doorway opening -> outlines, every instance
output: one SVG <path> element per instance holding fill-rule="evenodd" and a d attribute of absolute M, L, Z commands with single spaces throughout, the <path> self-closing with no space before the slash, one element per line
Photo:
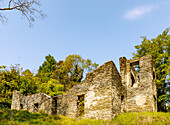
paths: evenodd
<path fill-rule="evenodd" d="M 78 111 L 78 117 L 82 116 L 84 113 L 84 103 L 85 95 L 84 94 L 82 95 L 78 95 L 77 107 Z"/>

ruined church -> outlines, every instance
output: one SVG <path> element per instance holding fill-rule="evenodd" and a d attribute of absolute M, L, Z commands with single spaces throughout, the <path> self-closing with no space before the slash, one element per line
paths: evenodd
<path fill-rule="evenodd" d="M 119 58 L 120 64 L 120 74 L 118 71 L 113 61 L 107 62 L 95 70 L 87 74 L 85 79 L 80 83 L 75 85 L 65 94 L 54 97 L 51 97 L 45 94 L 41 93 L 34 94 L 32 95 L 24 96 L 18 91 L 13 92 L 12 104 L 11 109 L 17 109 L 28 110 L 32 112 L 43 111 L 49 114 L 57 114 L 71 117 L 76 118 L 84 118 L 99 119 L 110 120 L 121 113 L 128 112 L 157 112 L 157 104 L 156 81 L 156 76 L 152 58 L 151 54 L 137 59 L 132 59 L 128 60 L 124 57 Z"/>

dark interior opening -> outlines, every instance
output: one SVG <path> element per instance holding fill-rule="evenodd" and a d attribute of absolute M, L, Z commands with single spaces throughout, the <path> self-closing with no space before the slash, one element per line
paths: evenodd
<path fill-rule="evenodd" d="M 135 79 L 132 73 L 131 74 L 131 86 L 132 88 L 135 82 Z"/>
<path fill-rule="evenodd" d="M 38 103 L 35 103 L 34 105 L 37 109 L 38 107 Z"/>
<path fill-rule="evenodd" d="M 154 99 L 155 102 L 156 100 L 156 99 L 155 95 L 153 95 Z"/>
<path fill-rule="evenodd" d="M 157 79 L 156 78 L 154 70 L 153 73 L 153 80 Z"/>
<path fill-rule="evenodd" d="M 38 111 L 38 108 L 39 104 L 38 103 L 34 103 L 34 107 L 35 111 Z"/>
<path fill-rule="evenodd" d="M 54 97 L 52 102 L 53 108 L 52 106 L 53 110 L 53 114 L 56 114 L 57 112 L 57 97 Z"/>
<path fill-rule="evenodd" d="M 23 109 L 23 104 L 20 104 L 20 109 Z"/>
<path fill-rule="evenodd" d="M 121 103 L 123 103 L 124 97 L 124 95 L 122 95 L 121 98 Z"/>
<path fill-rule="evenodd" d="M 154 107 L 156 111 L 157 108 L 157 100 L 155 95 L 153 95 L 154 101 Z"/>
<path fill-rule="evenodd" d="M 85 99 L 84 95 L 85 94 L 81 95 L 78 95 L 77 107 L 78 109 L 78 117 L 82 116 L 84 113 L 84 97 Z"/>

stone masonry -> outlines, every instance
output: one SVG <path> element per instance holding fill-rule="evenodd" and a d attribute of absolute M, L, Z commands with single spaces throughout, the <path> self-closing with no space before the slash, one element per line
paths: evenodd
<path fill-rule="evenodd" d="M 124 101 L 122 106 L 122 110 L 126 112 L 137 112 L 148 111 L 153 112 L 157 111 L 157 101 L 156 82 L 156 75 L 155 70 L 153 66 L 152 56 L 150 55 L 146 55 L 148 56 L 144 56 L 138 59 L 130 60 L 128 60 L 124 57 L 119 59 L 120 61 L 120 72 L 122 80 L 122 84 L 125 88 L 125 96 Z M 139 71 L 136 71 L 134 66 L 139 67 Z"/>
<path fill-rule="evenodd" d="M 115 65 L 112 61 L 107 62 L 95 70 L 87 74 L 85 79 L 80 83 L 74 86 L 69 90 L 68 90 L 66 94 L 55 97 L 51 97 L 45 94 L 41 93 L 25 96 L 18 92 L 13 92 L 12 109 L 19 109 L 28 110 L 32 112 L 36 112 L 42 110 L 49 114 L 57 114 L 71 117 L 76 118 L 85 118 L 98 119 L 111 120 L 117 115 L 121 113 L 128 112 L 141 112 L 146 111 L 153 112 L 157 111 L 157 106 L 156 83 L 156 77 L 151 54 L 138 59 L 128 60 L 124 57 L 119 58 L 120 64 L 120 75 Z"/>
<path fill-rule="evenodd" d="M 78 96 L 83 95 L 84 95 L 85 99 L 84 100 L 84 114 L 83 118 L 89 118 L 96 119 L 94 118 L 101 119 L 112 119 L 113 117 L 121 112 L 121 97 L 123 94 L 123 89 L 121 83 L 121 78 L 118 71 L 117 71 L 116 67 L 112 61 L 109 61 L 97 69 L 92 72 L 87 74 L 85 80 L 79 84 L 76 85 L 72 88 L 64 95 L 62 95 L 58 96 L 57 101 L 57 114 L 66 115 L 66 116 L 75 117 L 73 118 L 79 117 L 78 114 L 78 106 L 77 104 L 78 100 Z"/>
<path fill-rule="evenodd" d="M 56 108 L 55 108 L 56 106 L 55 97 L 51 97 L 43 93 L 39 93 L 31 95 L 25 96 L 20 93 L 21 92 L 15 91 L 13 93 L 11 109 L 23 110 L 27 110 L 31 112 L 38 112 L 42 111 L 48 114 L 56 114 Z"/>

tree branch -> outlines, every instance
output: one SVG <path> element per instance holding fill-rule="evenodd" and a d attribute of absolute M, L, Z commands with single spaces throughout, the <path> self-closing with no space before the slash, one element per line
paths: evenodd
<path fill-rule="evenodd" d="M 40 0 L 9 0 L 8 5 L 8 7 L 2 8 L 0 8 L 0 11 L 15 10 L 17 10 L 22 13 L 22 15 L 26 17 L 26 18 L 29 22 L 30 25 L 32 25 L 32 24 L 35 20 L 35 18 L 41 17 L 45 17 L 45 16 L 39 8 L 41 5 L 39 1 Z M 0 17 L 1 23 L 2 21 L 2 15 L 1 13 Z"/>

